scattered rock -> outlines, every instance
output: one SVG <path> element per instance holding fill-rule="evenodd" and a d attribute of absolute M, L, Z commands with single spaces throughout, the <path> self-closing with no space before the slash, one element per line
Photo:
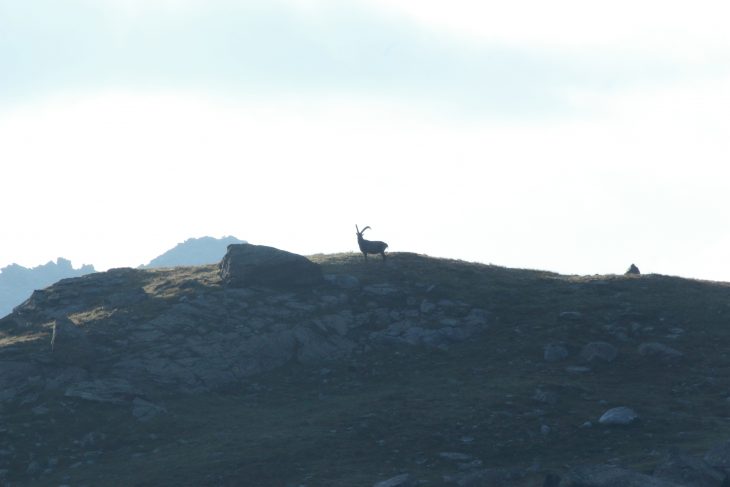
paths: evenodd
<path fill-rule="evenodd" d="M 560 484 L 561 487 L 670 487 L 681 487 L 681 485 L 668 481 L 615 466 L 609 465 L 589 465 L 572 468 L 568 473 Z"/>
<path fill-rule="evenodd" d="M 95 346 L 90 343 L 84 330 L 66 317 L 54 319 L 51 341 L 51 346 L 52 358 L 57 362 L 63 364 L 84 365 L 95 360 L 97 355 Z"/>
<path fill-rule="evenodd" d="M 49 413 L 50 409 L 47 407 L 43 405 L 39 405 L 37 406 L 32 408 L 31 410 L 34 415 L 45 415 Z"/>
<path fill-rule="evenodd" d="M 599 362 L 604 362 L 608 363 L 613 361 L 617 356 L 618 352 L 617 348 L 609 343 L 600 341 L 598 342 L 592 342 L 585 345 L 580 352 L 580 357 L 584 360 L 590 363 Z"/>
<path fill-rule="evenodd" d="M 82 368 L 74 366 L 67 366 L 62 368 L 53 370 L 46 379 L 45 386 L 46 390 L 55 390 L 65 386 L 71 383 L 81 382 L 88 379 L 88 372 Z"/>
<path fill-rule="evenodd" d="M 607 410 L 599 419 L 599 423 L 605 425 L 629 425 L 639 420 L 639 416 L 633 409 L 622 406 L 621 407 L 617 407 Z"/>
<path fill-rule="evenodd" d="M 554 473 L 547 473 L 544 479 L 542 487 L 560 487 L 561 481 L 561 477 L 558 475 Z"/>
<path fill-rule="evenodd" d="M 544 346 L 544 360 L 548 362 L 557 362 L 566 359 L 569 355 L 567 348 L 562 344 L 556 343 L 552 343 Z"/>
<path fill-rule="evenodd" d="M 591 372 L 592 369 L 588 367 L 584 366 L 569 366 L 565 368 L 565 371 L 571 374 L 583 374 Z"/>
<path fill-rule="evenodd" d="M 461 487 L 515 487 L 523 485 L 524 479 L 527 475 L 524 470 L 516 469 L 488 468 L 453 475 L 445 476 L 444 481 L 455 484 Z"/>
<path fill-rule="evenodd" d="M 84 435 L 79 442 L 82 448 L 89 448 L 98 447 L 106 438 L 106 434 L 94 431 L 93 431 Z"/>
<path fill-rule="evenodd" d="M 533 399 L 539 402 L 546 404 L 555 405 L 558 401 L 558 397 L 555 392 L 546 390 L 541 388 L 537 388 L 535 392 Z"/>
<path fill-rule="evenodd" d="M 724 486 L 727 478 L 726 474 L 714 468 L 702 459 L 694 457 L 688 454 L 674 450 L 669 453 L 655 468 L 653 475 L 658 478 L 676 483 L 686 487 L 720 487 Z"/>
<path fill-rule="evenodd" d="M 366 286 L 363 289 L 364 292 L 370 294 L 378 296 L 388 296 L 396 294 L 400 292 L 398 288 L 390 284 L 386 283 L 381 283 L 379 284 L 374 284 Z"/>
<path fill-rule="evenodd" d="M 85 333 L 80 327 L 67 318 L 57 318 L 54 322 L 51 343 L 51 350 L 54 351 L 57 343 L 61 341 L 69 343 L 77 342 L 77 341 L 85 339 Z"/>
<path fill-rule="evenodd" d="M 456 452 L 440 452 L 439 457 L 449 460 L 463 462 L 470 461 L 474 458 L 472 456 L 464 453 Z"/>
<path fill-rule="evenodd" d="M 463 320 L 466 325 L 472 328 L 483 328 L 488 325 L 490 320 L 491 314 L 487 311 L 483 309 L 479 308 L 473 308 L 467 315 Z"/>
<path fill-rule="evenodd" d="M 683 353 L 669 346 L 656 342 L 650 342 L 646 343 L 642 343 L 638 348 L 638 351 L 641 356 L 648 357 L 652 357 L 667 361 L 671 361 L 681 359 L 684 355 Z"/>
<path fill-rule="evenodd" d="M 35 461 L 31 461 L 28 465 L 26 469 L 26 474 L 33 476 L 34 476 L 41 472 L 41 466 L 39 462 Z"/>
<path fill-rule="evenodd" d="M 138 397 L 132 401 L 132 415 L 140 421 L 146 422 L 152 419 L 161 413 L 165 413 L 166 409 L 162 407 Z"/>
<path fill-rule="evenodd" d="M 247 244 L 231 244 L 219 266 L 220 276 L 226 286 L 235 287 L 241 287 L 260 286 L 272 288 L 297 288 L 317 285 L 324 281 L 320 266 L 312 262 L 303 256 L 271 247 Z"/>
<path fill-rule="evenodd" d="M 581 312 L 575 311 L 564 311 L 559 313 L 558 317 L 562 320 L 571 321 L 576 321 L 582 319 L 583 315 Z"/>
<path fill-rule="evenodd" d="M 406 473 L 375 483 L 372 487 L 412 487 L 416 485 L 415 479 L 408 473 Z"/>
<path fill-rule="evenodd" d="M 428 314 L 432 312 L 436 309 L 436 305 L 428 300 L 424 299 L 422 301 L 420 305 L 420 312 L 423 314 Z"/>
<path fill-rule="evenodd" d="M 325 281 L 331 284 L 346 290 L 355 290 L 360 288 L 360 281 L 355 276 L 347 275 L 337 275 L 329 274 L 324 276 Z"/>
<path fill-rule="evenodd" d="M 708 464 L 713 467 L 721 470 L 730 475 L 730 440 L 714 446 L 706 453 L 703 459 Z"/>
<path fill-rule="evenodd" d="M 105 380 L 99 380 L 79 382 L 68 387 L 64 394 L 67 397 L 74 397 L 90 401 L 99 402 L 106 402 L 110 403 L 121 404 L 129 402 L 139 394 L 132 386 L 129 382 L 123 379 L 107 379 Z"/>
<path fill-rule="evenodd" d="M 28 377 L 38 375 L 39 369 L 36 365 L 29 362 L 11 361 L 0 361 L 0 391 L 0 403 L 13 401 L 29 388 Z"/>

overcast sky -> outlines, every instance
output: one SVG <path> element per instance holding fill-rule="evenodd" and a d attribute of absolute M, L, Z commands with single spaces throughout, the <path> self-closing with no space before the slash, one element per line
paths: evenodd
<path fill-rule="evenodd" d="M 0 267 L 14 262 L 31 267 L 61 256 L 102 269 L 142 264 L 189 237 L 228 235 L 305 254 L 357 250 L 353 226 L 371 225 L 366 237 L 388 241 L 391 249 L 510 266 L 580 274 L 621 273 L 634 261 L 642 271 L 730 281 L 730 168 L 730 4 L 722 1 L 553 1 L 305 0 L 257 1 L 207 0 L 0 0 Z"/>

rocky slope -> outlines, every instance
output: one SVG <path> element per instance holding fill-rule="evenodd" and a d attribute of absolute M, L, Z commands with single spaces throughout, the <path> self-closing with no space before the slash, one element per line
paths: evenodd
<path fill-rule="evenodd" d="M 656 485 L 726 486 L 725 469 L 730 468 L 729 382 L 730 286 L 661 276 L 567 276 L 436 259 L 410 254 L 391 254 L 387 263 L 364 263 L 357 254 L 312 256 L 319 277 L 305 285 L 286 287 L 288 267 L 300 281 L 305 268 L 253 252 L 243 267 L 217 265 L 166 269 L 118 269 L 63 281 L 36 293 L 0 323 L 0 479 L 10 485 L 385 485 L 559 485 L 563 486 Z M 246 281 L 231 280 L 227 272 L 248 272 Z M 280 280 L 249 280 L 260 270 L 260 276 L 280 275 Z"/>

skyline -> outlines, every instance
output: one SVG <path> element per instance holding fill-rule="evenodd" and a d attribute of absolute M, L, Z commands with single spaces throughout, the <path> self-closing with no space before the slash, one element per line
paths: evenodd
<path fill-rule="evenodd" d="M 620 2 L 602 10 L 581 2 L 486 4 L 395 1 L 341 2 L 315 1 L 242 2 L 78 0 L 63 3 L 0 1 L 0 128 L 0 156 L 3 178 L 0 268 L 14 262 L 30 268 L 60 257 L 101 269 L 139 265 L 188 238 L 226 235 L 303 254 L 357 251 L 354 224 L 372 226 L 370 238 L 388 241 L 389 250 L 574 274 L 621 273 L 633 262 L 643 271 L 730 282 L 730 262 L 722 261 L 730 244 L 724 209 L 729 207 L 730 105 L 730 35 L 722 24 L 730 8 L 719 2 L 701 1 L 689 8 L 678 3 Z"/>

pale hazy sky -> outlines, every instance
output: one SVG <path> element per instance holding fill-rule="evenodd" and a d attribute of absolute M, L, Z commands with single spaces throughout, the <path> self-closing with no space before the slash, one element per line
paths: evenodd
<path fill-rule="evenodd" d="M 230 235 L 304 254 L 356 250 L 354 224 L 372 226 L 369 237 L 389 241 L 391 251 L 408 251 L 495 264 L 582 274 L 622 272 L 634 261 L 642 271 L 730 281 L 730 165 L 730 4 L 724 1 L 558 0 L 551 1 L 305 0 L 256 1 L 210 0 L 0 0 L 0 267 L 15 262 L 31 267 L 61 256 L 102 269 L 142 264 L 189 237 Z"/>

